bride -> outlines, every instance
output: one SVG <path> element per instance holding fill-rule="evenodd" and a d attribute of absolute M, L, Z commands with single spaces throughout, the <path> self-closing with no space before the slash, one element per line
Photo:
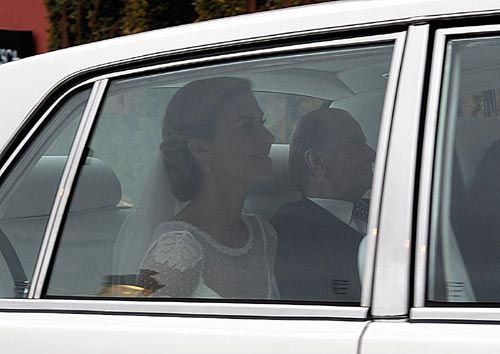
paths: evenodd
<path fill-rule="evenodd" d="M 187 206 L 170 220 L 157 226 L 153 236 L 154 240 L 146 253 L 140 267 L 141 271 L 140 282 L 146 290 L 146 294 L 179 298 L 192 297 L 212 297 L 256 299 L 277 298 L 278 294 L 274 273 L 274 260 L 277 244 L 275 232 L 271 225 L 257 215 L 242 214 L 243 203 L 250 187 L 257 182 L 271 178 L 272 171 L 269 153 L 274 138 L 264 125 L 263 114 L 251 90 L 251 83 L 243 78 L 217 77 L 190 82 L 178 91 L 169 103 L 163 123 L 161 151 L 173 194 L 179 200 L 188 202 Z"/>

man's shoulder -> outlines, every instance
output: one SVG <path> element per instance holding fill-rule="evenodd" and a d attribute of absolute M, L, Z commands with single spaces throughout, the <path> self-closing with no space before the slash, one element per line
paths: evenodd
<path fill-rule="evenodd" d="M 285 204 L 280 207 L 277 212 L 273 218 L 273 220 L 280 218 L 285 218 L 292 217 L 298 215 L 303 215 L 307 212 L 315 209 L 315 204 L 304 198 L 297 201 Z"/>
<path fill-rule="evenodd" d="M 333 223 L 340 222 L 336 217 L 318 205 L 306 198 L 283 205 L 271 220 L 271 224 L 276 228 L 287 227 L 293 227 L 299 224 L 303 226 L 309 224 L 313 224 L 317 226 Z"/>
<path fill-rule="evenodd" d="M 289 232 L 302 231 L 305 227 L 311 233 L 315 232 L 324 233 L 326 229 L 335 230 L 336 233 L 344 235 L 351 235 L 348 237 L 361 238 L 361 236 L 358 232 L 325 209 L 306 198 L 301 199 L 301 200 L 283 205 L 276 214 L 270 221 L 278 233 L 282 232 L 291 233 Z"/>

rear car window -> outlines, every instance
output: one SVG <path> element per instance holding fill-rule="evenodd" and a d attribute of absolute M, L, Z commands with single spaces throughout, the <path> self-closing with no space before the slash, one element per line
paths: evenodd
<path fill-rule="evenodd" d="M 111 82 L 81 165 L 75 191 L 66 217 L 46 293 L 46 297 L 153 298 L 173 299 L 303 301 L 359 305 L 364 264 L 364 247 L 374 160 L 393 46 L 389 43 L 280 56 L 186 70 L 120 78 Z"/>

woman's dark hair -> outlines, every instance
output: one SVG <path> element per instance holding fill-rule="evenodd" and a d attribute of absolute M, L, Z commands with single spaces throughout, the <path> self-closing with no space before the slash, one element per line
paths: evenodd
<path fill-rule="evenodd" d="M 160 147 L 171 185 L 171 189 L 174 196 L 181 201 L 191 200 L 199 188 L 200 176 L 200 168 L 189 150 L 188 141 L 194 138 L 213 139 L 215 135 L 215 127 L 222 108 L 236 95 L 242 92 L 247 92 L 251 90 L 251 84 L 249 80 L 230 77 L 218 77 L 193 81 L 187 84 L 178 91 L 169 102 L 163 122 L 162 136 L 163 140 Z"/>

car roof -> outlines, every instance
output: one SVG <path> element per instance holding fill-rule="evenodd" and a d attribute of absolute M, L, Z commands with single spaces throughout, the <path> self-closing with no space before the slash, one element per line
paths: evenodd
<path fill-rule="evenodd" d="M 6 64 L 0 65 L 0 75 L 3 87 L 2 98 L 2 128 L 0 132 L 0 148 L 3 147 L 25 118 L 50 89 L 70 76 L 90 68 L 94 68 L 111 63 L 117 63 L 174 51 L 186 50 L 192 48 L 201 48 L 211 45 L 237 42 L 243 40 L 271 37 L 287 36 L 302 32 L 340 28 L 358 28 L 372 25 L 405 23 L 435 18 L 482 13 L 488 14 L 500 12 L 500 5 L 497 0 L 456 1 L 450 0 L 344 0 L 226 18 L 146 32 L 64 49 L 43 54 Z"/>

